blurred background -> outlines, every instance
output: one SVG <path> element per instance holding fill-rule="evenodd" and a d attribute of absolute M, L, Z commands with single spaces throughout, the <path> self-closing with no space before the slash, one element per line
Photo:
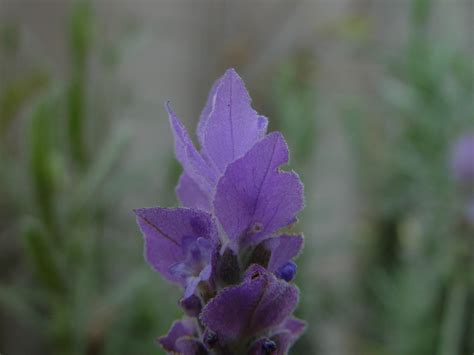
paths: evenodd
<path fill-rule="evenodd" d="M 474 131 L 474 0 L 197 0 L 96 0 L 0 0 L 0 353 L 4 355 L 45 354 L 71 355 L 162 354 L 153 341 L 164 332 L 181 312 L 176 304 L 180 290 L 166 283 L 146 265 L 142 255 L 142 241 L 131 210 L 136 207 L 177 205 L 173 190 L 181 170 L 173 157 L 173 144 L 163 104 L 168 99 L 192 132 L 213 81 L 229 67 L 235 67 L 247 84 L 256 110 L 270 118 L 270 130 L 281 130 L 290 144 L 292 168 L 299 172 L 306 186 L 306 208 L 300 216 L 299 229 L 306 234 L 306 247 L 299 261 L 297 282 L 303 295 L 297 314 L 310 322 L 309 330 L 293 349 L 292 354 L 367 355 L 461 355 L 474 353 L 474 138 L 468 138 Z"/>

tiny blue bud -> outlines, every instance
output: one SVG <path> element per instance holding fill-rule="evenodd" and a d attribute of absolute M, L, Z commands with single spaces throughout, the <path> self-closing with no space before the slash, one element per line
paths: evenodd
<path fill-rule="evenodd" d="M 293 261 L 289 261 L 278 269 L 276 273 L 275 272 L 276 276 L 288 282 L 294 279 L 296 275 L 297 267 L 297 266 Z"/>
<path fill-rule="evenodd" d="M 265 354 L 270 354 L 274 353 L 277 349 L 277 346 L 275 342 L 269 339 L 265 339 L 262 343 L 262 350 L 263 350 Z"/>

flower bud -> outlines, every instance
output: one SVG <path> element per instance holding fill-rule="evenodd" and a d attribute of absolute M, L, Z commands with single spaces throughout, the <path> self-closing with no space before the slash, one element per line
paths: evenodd
<path fill-rule="evenodd" d="M 186 315 L 190 317 L 197 317 L 201 311 L 202 307 L 201 301 L 200 298 L 195 295 L 191 295 L 190 297 L 186 298 L 182 298 L 179 302 L 179 304 L 183 309 Z"/>
<path fill-rule="evenodd" d="M 272 340 L 268 338 L 261 338 L 254 342 L 251 347 L 250 350 L 249 354 L 254 355 L 271 355 L 276 354 L 277 348 L 277 344 Z"/>
<path fill-rule="evenodd" d="M 203 338 L 203 340 L 206 346 L 210 349 L 214 348 L 215 346 L 218 342 L 218 338 L 217 333 L 216 333 L 208 328 L 204 331 Z"/>
<path fill-rule="evenodd" d="M 276 273 L 275 272 L 276 276 L 288 282 L 289 282 L 295 278 L 297 269 L 297 265 L 292 261 L 289 261 L 278 269 Z"/>

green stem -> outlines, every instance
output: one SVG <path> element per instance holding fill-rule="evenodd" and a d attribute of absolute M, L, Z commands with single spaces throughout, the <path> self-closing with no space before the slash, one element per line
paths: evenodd
<path fill-rule="evenodd" d="M 439 355 L 452 355 L 461 354 L 462 345 L 463 327 L 465 322 L 467 301 L 468 299 L 468 289 L 465 278 L 459 276 L 454 282 L 449 292 L 441 332 L 441 339 Z"/>

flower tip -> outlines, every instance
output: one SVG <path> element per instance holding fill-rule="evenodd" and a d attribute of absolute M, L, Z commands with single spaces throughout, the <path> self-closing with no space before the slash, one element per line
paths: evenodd
<path fill-rule="evenodd" d="M 171 101 L 170 100 L 166 100 L 164 104 L 165 108 L 169 115 L 170 114 L 173 112 L 171 105 Z"/>
<path fill-rule="evenodd" d="M 241 82 L 241 85 L 244 85 L 242 79 L 235 69 L 236 68 L 231 67 L 226 70 L 223 76 L 223 78 L 226 78 L 233 81 L 234 80 Z"/>
<path fill-rule="evenodd" d="M 135 215 L 135 216 L 140 217 L 141 217 L 142 213 L 143 215 L 143 211 L 144 209 L 142 208 L 135 208 L 132 210 Z"/>
<path fill-rule="evenodd" d="M 238 74 L 236 70 L 234 69 L 236 68 L 231 67 L 227 69 L 225 73 L 225 75 L 237 75 L 238 77 Z"/>

